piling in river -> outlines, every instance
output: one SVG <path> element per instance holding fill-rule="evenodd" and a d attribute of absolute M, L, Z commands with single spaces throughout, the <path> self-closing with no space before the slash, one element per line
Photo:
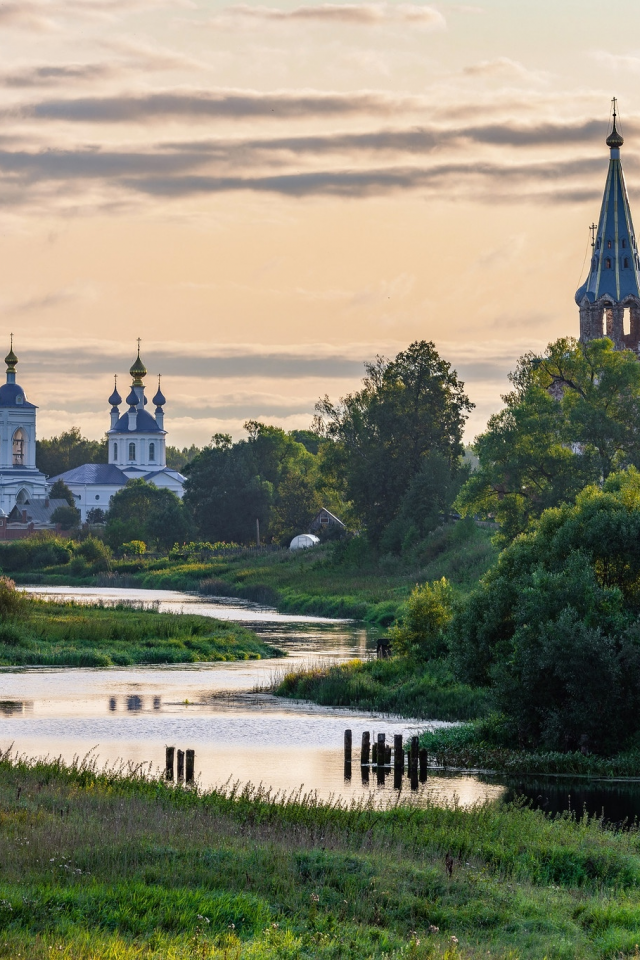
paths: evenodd
<path fill-rule="evenodd" d="M 368 730 L 362 734 L 361 755 L 361 765 L 368 765 L 370 760 L 370 734 Z"/>
<path fill-rule="evenodd" d="M 167 781 L 173 781 L 174 777 L 174 763 L 175 747 L 171 746 L 166 746 L 165 777 Z"/>
<path fill-rule="evenodd" d="M 177 754 L 177 781 L 181 783 L 184 779 L 184 762 L 185 756 L 184 751 L 178 749 Z"/>
<path fill-rule="evenodd" d="M 194 767 L 195 751 L 192 749 L 186 749 L 186 782 L 191 784 L 194 780 Z"/>

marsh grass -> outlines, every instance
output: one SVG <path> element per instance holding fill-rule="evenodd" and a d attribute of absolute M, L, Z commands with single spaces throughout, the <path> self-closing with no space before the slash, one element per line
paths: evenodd
<path fill-rule="evenodd" d="M 263 788 L 234 784 L 210 792 L 166 785 L 144 768 L 100 770 L 91 758 L 66 766 L 60 761 L 32 761 L 7 754 L 0 756 L 0 957 L 52 957 L 123 960 L 131 958 L 249 958 L 253 960 L 419 958 L 528 960 L 633 957 L 640 934 L 640 837 L 637 830 L 607 831 L 599 821 L 562 816 L 552 819 L 521 805 L 484 804 L 468 809 L 395 803 L 382 811 L 367 801 L 322 803 L 312 794 L 279 795 Z"/>
<path fill-rule="evenodd" d="M 277 649 L 262 642 L 254 633 L 234 623 L 188 614 L 161 613 L 157 610 L 122 604 L 76 604 L 72 602 L 53 602 L 30 597 L 25 618 L 0 621 L 0 665 L 25 666 L 29 665 L 103 667 L 139 663 L 180 663 L 261 658 L 281 655 Z"/>
<path fill-rule="evenodd" d="M 420 664 L 406 658 L 397 657 L 385 660 L 353 660 L 343 664 L 335 665 L 321 663 L 281 672 L 273 678 L 272 692 L 280 696 L 310 700 L 326 706 L 340 706 L 392 713 L 405 717 L 456 721 L 483 717 L 491 708 L 490 694 L 486 690 L 472 688 L 456 680 L 450 669 L 444 662 L 432 661 L 427 664 Z"/>

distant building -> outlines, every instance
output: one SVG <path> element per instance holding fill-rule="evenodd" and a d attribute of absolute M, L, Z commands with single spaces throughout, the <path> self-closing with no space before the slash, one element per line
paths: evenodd
<path fill-rule="evenodd" d="M 338 518 L 325 508 L 323 507 L 314 518 L 309 525 L 310 532 L 316 534 L 322 530 L 337 529 L 346 530 L 345 524 Z"/>
<path fill-rule="evenodd" d="M 26 505 L 18 504 L 14 505 L 8 516 L 0 514 L 0 541 L 24 539 L 40 531 L 60 532 L 61 526 L 52 522 L 51 516 L 58 507 L 68 507 L 67 501 L 63 499 L 47 499 L 30 501 Z"/>
<path fill-rule="evenodd" d="M 140 357 L 140 342 L 138 342 L 138 354 L 130 370 L 132 385 L 126 400 L 128 407 L 126 413 L 120 414 L 121 399 L 116 386 L 108 401 L 111 405 L 111 423 L 108 432 L 108 464 L 85 464 L 49 479 L 49 484 L 62 479 L 73 492 L 83 522 L 92 508 L 107 510 L 112 496 L 130 480 L 140 478 L 159 487 L 168 489 L 182 498 L 185 479 L 178 471 L 166 467 L 166 431 L 164 427 L 164 408 L 166 401 L 161 391 L 159 377 L 157 391 L 152 401 L 155 406 L 154 416 L 145 410 L 146 403 L 144 381 L 147 371 Z"/>
<path fill-rule="evenodd" d="M 625 142 L 615 126 L 617 117 L 614 99 L 613 128 L 605 143 L 610 149 L 609 166 L 598 225 L 592 224 L 592 251 L 588 278 L 576 293 L 575 298 L 580 310 L 580 340 L 585 342 L 605 336 L 610 338 L 617 349 L 631 349 L 638 352 L 640 347 L 640 261 L 619 150 Z"/>

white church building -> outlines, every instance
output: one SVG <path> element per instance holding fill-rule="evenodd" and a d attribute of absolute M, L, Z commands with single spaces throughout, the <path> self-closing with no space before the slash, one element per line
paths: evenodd
<path fill-rule="evenodd" d="M 87 520 L 87 515 L 94 507 L 106 511 L 113 495 L 131 479 L 142 479 L 159 487 L 168 489 L 182 498 L 185 479 L 178 471 L 166 467 L 166 431 L 164 427 L 164 408 L 166 401 L 161 391 L 159 377 L 157 391 L 152 401 L 155 407 L 154 416 L 146 410 L 147 401 L 144 383 L 147 371 L 140 357 L 140 341 L 138 341 L 138 354 L 130 370 L 132 385 L 126 400 L 127 410 L 121 414 L 119 406 L 123 403 L 116 386 L 108 401 L 111 405 L 110 428 L 107 433 L 108 441 L 108 464 L 85 464 L 48 479 L 48 486 L 62 479 L 73 492 L 83 521 Z M 3 386 L 0 390 L 0 406 L 2 402 Z M 35 466 L 35 444 L 34 440 L 34 462 Z"/>
<path fill-rule="evenodd" d="M 8 515 L 14 507 L 34 502 L 44 504 L 47 498 L 47 477 L 36 468 L 36 406 L 28 401 L 23 389 L 16 381 L 16 366 L 19 358 L 13 353 L 13 341 L 6 359 L 6 383 L 0 387 L 0 516 Z"/>

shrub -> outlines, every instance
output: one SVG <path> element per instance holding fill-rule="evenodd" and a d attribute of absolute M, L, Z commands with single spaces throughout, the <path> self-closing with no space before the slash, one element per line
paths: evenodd
<path fill-rule="evenodd" d="M 428 660 L 439 658 L 447 651 L 445 632 L 452 616 L 452 588 L 444 576 L 441 580 L 415 587 L 407 602 L 407 609 L 402 622 L 390 631 L 394 654 Z"/>
<path fill-rule="evenodd" d="M 132 540 L 121 544 L 121 550 L 124 556 L 132 555 L 135 556 L 140 556 L 146 553 L 146 542 L 139 540 Z"/>
<path fill-rule="evenodd" d="M 14 619 L 18 619 L 26 616 L 29 601 L 27 596 L 22 592 L 17 591 L 14 581 L 6 577 L 0 577 L 0 620 Z"/>

